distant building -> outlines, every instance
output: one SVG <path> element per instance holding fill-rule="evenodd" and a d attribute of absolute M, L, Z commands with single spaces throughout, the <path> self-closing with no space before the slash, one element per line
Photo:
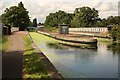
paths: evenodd
<path fill-rule="evenodd" d="M 65 24 L 59 24 L 59 33 L 62 34 L 69 34 L 69 25 Z"/>

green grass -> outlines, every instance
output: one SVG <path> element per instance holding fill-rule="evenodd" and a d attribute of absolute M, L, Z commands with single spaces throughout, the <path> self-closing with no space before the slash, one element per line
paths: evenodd
<path fill-rule="evenodd" d="M 1 42 L 3 43 L 0 43 L 0 50 L 1 48 L 3 53 L 4 52 L 8 49 L 9 45 L 9 43 L 8 36 L 3 36 L 1 40 L 3 41 L 0 41 Z"/>
<path fill-rule="evenodd" d="M 46 80 L 50 79 L 48 76 L 47 70 L 45 66 L 45 64 L 43 64 L 43 63 L 40 59 L 40 57 L 35 51 L 32 47 L 32 42 L 31 42 L 29 37 L 27 36 L 23 38 L 25 42 L 25 51 L 23 55 L 24 55 L 23 58 L 23 69 L 24 67 L 23 72 L 24 73 L 23 78 L 27 79 L 31 78 L 29 79 L 34 78 L 35 78 L 48 79 Z"/>
<path fill-rule="evenodd" d="M 112 43 L 112 40 L 111 39 L 101 38 L 97 38 L 98 42 L 107 43 Z"/>
<path fill-rule="evenodd" d="M 49 41 L 54 42 L 60 42 L 58 40 L 51 38 L 41 34 L 34 32 L 30 32 L 30 34 L 35 43 L 35 44 L 39 44 L 39 43 L 44 41 L 49 42 Z"/>

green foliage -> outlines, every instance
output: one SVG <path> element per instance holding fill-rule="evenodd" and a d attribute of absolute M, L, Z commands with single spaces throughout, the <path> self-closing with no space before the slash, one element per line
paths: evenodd
<path fill-rule="evenodd" d="M 45 23 L 45 27 L 50 27 L 48 26 L 53 27 L 59 26 L 57 25 L 60 24 L 64 24 L 62 23 L 68 24 L 72 27 L 108 27 L 106 26 L 111 25 L 116 24 L 114 25 L 119 24 L 120 24 L 120 16 L 116 16 L 112 17 L 114 16 L 110 16 L 107 18 L 102 18 L 104 19 L 99 18 L 98 12 L 95 8 L 85 7 L 79 7 L 81 8 L 76 8 L 73 14 L 67 13 L 64 11 L 59 10 L 59 11 L 55 13 L 51 13 L 47 16 L 46 17 Z"/>
<path fill-rule="evenodd" d="M 90 27 L 95 25 L 98 19 L 98 11 L 93 8 L 92 9 L 89 7 L 83 7 L 79 8 L 76 8 L 76 10 L 74 12 L 75 15 L 72 21 L 71 22 L 71 26 L 74 27 Z"/>
<path fill-rule="evenodd" d="M 109 25 L 120 25 L 120 16 L 109 16 L 109 17 L 101 19 L 97 22 L 97 26 L 102 27 L 107 27 Z"/>
<path fill-rule="evenodd" d="M 58 28 L 54 27 L 45 27 L 45 31 L 48 32 L 57 32 L 58 30 Z"/>
<path fill-rule="evenodd" d="M 37 27 L 37 19 L 35 19 L 37 18 L 33 19 L 33 27 Z"/>
<path fill-rule="evenodd" d="M 103 27 L 107 27 L 109 25 L 120 25 L 120 16 L 109 16 L 108 18 L 104 18 L 99 20 L 97 23 L 97 25 L 101 27 L 102 26 Z"/>
<path fill-rule="evenodd" d="M 2 45 L 0 42 L 0 48 L 1 46 L 0 50 L 2 47 L 2 52 L 4 52 L 8 49 L 9 45 L 9 43 L 8 36 L 3 36 L 1 40 L 2 40 Z"/>
<path fill-rule="evenodd" d="M 97 38 L 98 42 L 103 43 L 111 43 L 113 41 L 111 39 L 103 38 Z"/>
<path fill-rule="evenodd" d="M 120 40 L 120 25 L 113 25 L 112 30 L 110 31 L 112 39 L 114 40 L 112 41 Z"/>
<path fill-rule="evenodd" d="M 62 23 L 71 25 L 71 27 L 87 27 L 96 26 L 96 24 L 99 18 L 98 17 L 98 11 L 93 8 L 92 9 L 89 7 L 82 7 L 80 8 L 76 8 L 76 11 L 75 9 L 74 14 L 67 13 L 64 11 L 59 10 L 58 12 L 54 13 L 50 13 L 46 18 L 45 23 L 45 27 L 49 26 L 54 27 L 58 26 L 58 24 L 64 24 Z"/>
<path fill-rule="evenodd" d="M 55 13 L 51 13 L 47 16 L 46 17 L 45 23 L 45 27 L 51 26 L 52 27 L 57 27 L 59 23 L 60 24 L 64 24 L 62 23 L 66 24 L 70 24 L 71 22 L 71 21 L 73 14 L 67 13 L 64 11 L 59 10 L 59 11 Z"/>
<path fill-rule="evenodd" d="M 74 18 L 71 22 L 71 27 L 80 27 L 80 23 L 78 18 Z"/>
<path fill-rule="evenodd" d="M 29 27 L 33 27 L 33 24 L 30 20 L 29 23 Z"/>
<path fill-rule="evenodd" d="M 28 37 L 24 37 L 25 45 L 25 49 L 26 49 L 23 55 L 24 55 L 23 60 L 23 69 L 24 67 L 23 71 L 24 73 L 23 78 L 27 79 L 25 78 L 29 79 L 28 80 L 32 78 L 48 79 L 50 79 L 47 73 L 47 69 L 46 68 L 44 63 L 43 65 L 43 63 L 40 59 L 39 55 L 36 53 L 32 47 L 32 43 L 30 39 Z"/>
<path fill-rule="evenodd" d="M 117 53 L 115 52 L 120 53 L 120 41 L 119 43 L 113 42 L 113 43 L 108 45 L 107 47 L 110 51 L 111 49 L 114 54 Z"/>
<path fill-rule="evenodd" d="M 45 72 L 47 72 L 44 65 L 40 60 L 40 58 L 38 54 L 33 51 L 32 53 L 32 51 L 30 52 L 28 54 L 28 51 L 25 55 L 24 53 L 24 65 L 25 63 L 24 68 L 24 72 L 27 73 L 31 74 L 34 73 L 41 73 L 48 74 Z"/>
<path fill-rule="evenodd" d="M 111 25 L 115 25 L 120 24 L 120 16 L 116 16 L 112 17 L 114 16 L 110 16 L 106 19 L 108 20 L 108 24 Z"/>
<path fill-rule="evenodd" d="M 3 22 L 6 26 L 19 27 L 20 30 L 22 30 L 26 29 L 29 25 L 29 20 L 28 11 L 25 10 L 27 9 L 25 9 L 23 4 L 22 3 L 21 1 L 18 5 L 19 6 L 11 6 L 10 8 L 6 8 L 6 9 L 2 15 L 1 17 L 2 19 L 2 24 Z"/>
<path fill-rule="evenodd" d="M 102 18 L 104 19 L 99 19 L 97 22 L 96 26 L 101 27 L 107 27 L 108 23 L 106 18 Z"/>

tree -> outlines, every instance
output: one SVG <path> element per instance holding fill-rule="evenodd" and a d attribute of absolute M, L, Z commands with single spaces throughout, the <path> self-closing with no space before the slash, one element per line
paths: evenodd
<path fill-rule="evenodd" d="M 2 15 L 1 18 L 2 16 L 2 23 L 4 23 L 7 27 L 8 25 L 9 31 L 11 28 L 12 27 L 18 27 L 20 31 L 21 30 L 25 30 L 29 25 L 29 18 L 28 11 L 25 10 L 27 9 L 25 9 L 23 4 L 22 3 L 21 1 L 18 5 L 19 6 L 11 6 L 10 8 L 6 8 L 6 9 Z M 11 31 L 8 32 L 10 33 Z"/>
<path fill-rule="evenodd" d="M 29 27 L 32 27 L 33 26 L 33 22 L 31 21 L 29 21 Z"/>
<path fill-rule="evenodd" d="M 99 18 L 98 19 L 99 14 L 98 16 L 98 11 L 94 9 L 96 8 L 85 7 L 82 7 L 80 8 L 76 8 L 75 12 L 74 10 L 74 15 L 75 15 L 72 21 L 71 22 L 72 27 L 88 27 L 95 26 L 95 25 Z"/>
<path fill-rule="evenodd" d="M 18 24 L 19 30 L 25 30 L 29 25 L 29 21 L 30 21 L 29 17 L 28 12 L 24 7 L 24 6 L 21 1 L 18 5 L 19 10 L 17 18 L 20 18 L 18 20 Z"/>
<path fill-rule="evenodd" d="M 120 40 L 120 25 L 113 25 L 112 30 L 110 31 L 112 39 L 114 40 L 112 41 Z"/>
<path fill-rule="evenodd" d="M 96 26 L 101 27 L 107 27 L 108 23 L 107 19 L 105 18 L 101 19 L 99 18 L 96 24 Z"/>
<path fill-rule="evenodd" d="M 108 20 L 108 24 L 111 25 L 115 25 L 120 24 L 120 16 L 110 16 L 106 19 Z"/>
<path fill-rule="evenodd" d="M 15 18 L 16 20 L 15 16 L 17 16 L 13 14 L 15 14 L 15 10 L 18 8 L 15 6 L 11 6 L 13 7 L 8 8 L 10 9 L 6 8 L 7 9 L 3 12 L 5 13 L 1 15 L 2 21 L 1 19 L 2 23 L 4 23 L 6 27 L 7 25 L 8 29 L 8 34 L 11 34 L 11 26 L 15 25 L 16 21 Z"/>
<path fill-rule="evenodd" d="M 72 19 L 73 14 L 67 13 L 64 11 L 59 10 L 59 11 L 55 13 L 51 13 L 47 16 L 46 17 L 45 24 L 46 28 L 47 26 L 51 27 L 55 27 L 59 25 L 57 24 L 64 24 L 62 23 L 66 24 L 70 24 Z"/>
<path fill-rule="evenodd" d="M 35 19 L 37 18 L 33 19 L 33 27 L 37 27 L 37 19 Z"/>

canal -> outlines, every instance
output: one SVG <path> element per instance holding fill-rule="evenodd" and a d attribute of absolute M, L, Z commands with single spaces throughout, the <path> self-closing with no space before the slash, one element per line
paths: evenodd
<path fill-rule="evenodd" d="M 31 32 L 30 35 L 32 36 L 33 40 L 35 43 L 46 56 L 53 64 L 59 72 L 60 73 L 61 73 L 64 78 L 118 78 L 118 56 L 119 56 L 118 52 L 113 52 L 113 51 L 108 49 L 108 45 L 110 44 L 103 43 L 99 43 L 97 46 L 99 47 L 96 49 L 83 49 L 77 48 L 66 46 L 57 43 L 60 42 L 56 40 L 43 35 L 37 33 Z"/>

